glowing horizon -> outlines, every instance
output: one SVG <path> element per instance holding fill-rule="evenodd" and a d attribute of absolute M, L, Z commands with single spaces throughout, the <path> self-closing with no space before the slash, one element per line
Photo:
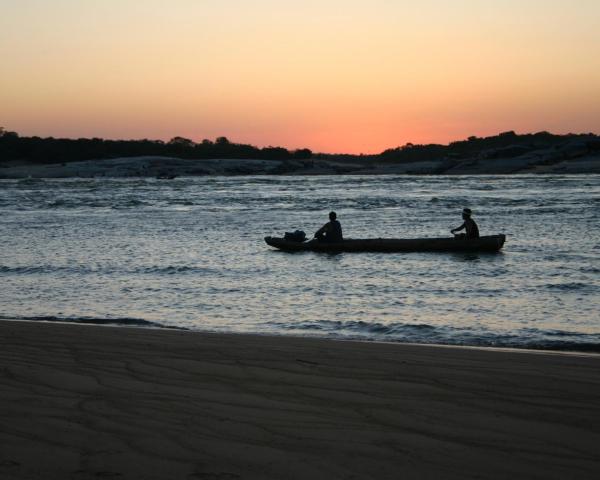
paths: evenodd
<path fill-rule="evenodd" d="M 526 133 L 545 130 L 556 134 L 600 131 L 600 3 L 592 0 L 543 0 L 493 2 L 487 0 L 357 1 L 303 2 L 287 6 L 273 0 L 177 1 L 168 6 L 158 0 L 139 2 L 130 0 L 76 1 L 9 0 L 0 19 L 0 51 L 4 60 L 0 77 L 0 126 L 27 135 L 66 137 L 144 138 L 167 140 L 178 135 L 197 141 L 224 135 L 234 142 L 342 153 L 375 153 L 407 143 L 446 143 L 473 135 L 486 136 L 509 130 Z"/>

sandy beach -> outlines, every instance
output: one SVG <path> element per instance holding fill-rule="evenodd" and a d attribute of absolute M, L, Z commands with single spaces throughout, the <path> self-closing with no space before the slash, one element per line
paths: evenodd
<path fill-rule="evenodd" d="M 316 479 L 565 478 L 590 479 L 600 476 L 600 356 L 331 341 L 317 339 L 207 334 L 173 331 L 5 321 L 0 323 L 0 355 L 3 363 L 0 379 L 0 479 L 75 479 L 98 478 L 151 479 Z"/>

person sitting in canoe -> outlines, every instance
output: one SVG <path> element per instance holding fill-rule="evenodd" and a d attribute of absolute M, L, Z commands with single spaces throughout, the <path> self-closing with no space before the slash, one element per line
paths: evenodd
<path fill-rule="evenodd" d="M 333 211 L 329 213 L 329 217 L 330 221 L 324 225 L 314 234 L 314 238 L 315 238 L 320 242 L 334 243 L 343 241 L 342 228 L 340 222 L 336 219 L 337 215 Z"/>
<path fill-rule="evenodd" d="M 465 222 L 460 226 L 451 230 L 451 233 L 455 234 L 455 232 L 465 229 L 466 233 L 458 236 L 468 239 L 472 239 L 479 238 L 479 234 L 478 227 L 474 220 L 471 218 L 472 212 L 470 208 L 464 208 L 462 213 L 462 217 Z"/>

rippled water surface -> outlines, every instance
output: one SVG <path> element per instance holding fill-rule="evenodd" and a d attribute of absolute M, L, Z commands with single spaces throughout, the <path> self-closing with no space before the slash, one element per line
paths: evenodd
<path fill-rule="evenodd" d="M 339 176 L 335 177 L 258 177 L 182 178 L 169 181 L 133 179 L 0 180 L 0 318 L 36 319 L 176 327 L 198 330 L 329 336 L 375 340 L 587 350 L 600 351 L 600 176 L 426 177 L 392 176 Z M 506 232 L 508 240 L 500 254 L 404 253 L 283 253 L 266 246 L 262 237 L 299 229 L 311 233 L 327 220 L 328 210 L 336 210 L 347 238 L 449 236 L 449 229 L 460 224 L 460 210 L 470 205 L 483 235 Z"/>

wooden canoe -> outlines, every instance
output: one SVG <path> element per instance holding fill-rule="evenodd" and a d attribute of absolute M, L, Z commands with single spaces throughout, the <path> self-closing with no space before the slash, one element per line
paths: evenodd
<path fill-rule="evenodd" d="M 338 243 L 325 243 L 314 240 L 303 242 L 294 242 L 278 237 L 265 237 L 265 241 L 268 245 L 287 252 L 304 251 L 329 252 L 495 252 L 500 250 L 505 242 L 505 234 L 498 235 L 484 236 L 476 239 L 454 238 L 391 239 L 347 239 Z"/>

